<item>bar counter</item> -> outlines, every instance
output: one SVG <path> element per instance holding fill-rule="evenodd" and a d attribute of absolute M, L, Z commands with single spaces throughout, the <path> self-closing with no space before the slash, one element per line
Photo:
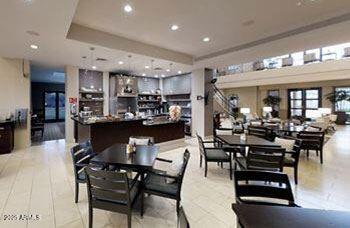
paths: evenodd
<path fill-rule="evenodd" d="M 90 139 L 95 152 L 99 153 L 110 146 L 117 143 L 128 143 L 130 136 L 149 136 L 154 138 L 155 143 L 159 143 L 174 140 L 180 139 L 185 137 L 184 128 L 185 123 L 183 121 L 173 122 L 165 119 L 161 120 L 155 119 L 153 123 L 144 118 L 124 119 L 122 118 L 110 120 L 100 120 L 92 123 L 88 122 L 81 118 L 75 117 L 70 118 L 74 121 L 74 136 L 76 142 L 82 142 Z"/>

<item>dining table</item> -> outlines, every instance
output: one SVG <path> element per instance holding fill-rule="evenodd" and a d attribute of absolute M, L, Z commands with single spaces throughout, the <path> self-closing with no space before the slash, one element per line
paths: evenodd
<path fill-rule="evenodd" d="M 298 133 L 302 131 L 305 131 L 306 127 L 302 125 L 276 125 L 274 126 L 270 125 L 272 126 L 267 126 L 265 127 L 273 131 L 278 135 L 280 134 L 278 133 L 284 133 L 282 134 L 287 135 L 290 136 L 294 134 L 292 133 Z"/>
<path fill-rule="evenodd" d="M 245 204 L 236 204 L 232 204 L 232 209 L 235 213 L 238 219 L 237 221 L 241 227 L 248 228 L 301 228 L 320 227 L 325 228 L 346 227 L 350 227 L 350 211 L 341 211 L 317 209 L 302 208 L 298 207 L 276 206 L 263 205 Z"/>
<path fill-rule="evenodd" d="M 240 135 L 219 135 L 217 136 L 216 136 L 222 143 L 230 146 L 245 147 L 255 146 L 262 147 L 280 147 L 280 145 L 270 141 L 263 138 L 252 135 L 246 135 L 246 139 L 244 140 L 242 139 Z"/>

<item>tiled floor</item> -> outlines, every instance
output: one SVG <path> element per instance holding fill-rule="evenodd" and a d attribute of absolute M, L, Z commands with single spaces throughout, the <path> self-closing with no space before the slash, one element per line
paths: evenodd
<path fill-rule="evenodd" d="M 78 205 L 73 202 L 74 198 L 72 167 L 69 151 L 70 145 L 65 145 L 64 141 L 51 141 L 39 146 L 34 146 L 28 149 L 0 156 L 0 204 L 1 214 L 0 227 L 8 228 L 13 227 L 87 227 L 87 207 L 86 188 L 82 186 L 80 190 L 80 196 Z M 294 188 L 297 203 L 304 207 L 346 210 L 350 210 L 349 202 L 350 198 L 349 190 L 350 186 L 349 178 L 350 172 L 350 127 L 339 127 L 338 131 L 327 143 L 325 147 L 325 161 L 322 166 L 314 154 L 307 160 L 303 154 L 301 158 L 300 175 L 300 184 Z M 233 191 L 233 185 L 229 178 L 227 170 L 219 168 L 216 164 L 210 164 L 207 178 L 203 178 L 204 170 L 199 168 L 199 158 L 195 140 L 186 140 L 186 144 L 181 144 L 178 149 L 160 153 L 160 157 L 171 158 L 177 153 L 184 152 L 184 145 L 190 150 L 191 156 L 182 191 L 182 203 L 193 228 L 219 227 L 235 227 L 235 215 L 229 207 L 234 200 Z M 157 197 L 151 196 L 146 198 L 146 212 L 143 219 L 140 218 L 137 204 L 133 217 L 133 227 L 175 227 L 176 220 L 175 211 L 175 202 Z M 94 227 L 126 227 L 126 219 L 124 215 L 99 210 L 95 210 Z M 42 218 L 38 221 L 4 221 L 2 216 L 14 214 L 39 214 Z M 292 170 L 287 170 L 293 184 Z"/>

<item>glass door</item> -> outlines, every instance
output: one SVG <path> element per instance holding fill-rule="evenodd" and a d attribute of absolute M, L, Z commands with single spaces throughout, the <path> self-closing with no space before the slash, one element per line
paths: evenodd
<path fill-rule="evenodd" d="M 61 92 L 45 92 L 45 99 L 44 103 L 45 107 L 45 122 L 55 122 L 64 121 L 65 117 L 65 93 Z"/>

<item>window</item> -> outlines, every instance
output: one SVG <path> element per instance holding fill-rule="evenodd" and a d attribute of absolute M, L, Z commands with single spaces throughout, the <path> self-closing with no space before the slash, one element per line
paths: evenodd
<path fill-rule="evenodd" d="M 305 54 L 315 54 L 315 58 L 318 60 L 322 59 L 321 58 L 321 49 L 319 48 L 315 49 L 313 49 L 305 51 Z"/>
<path fill-rule="evenodd" d="M 289 113 L 289 117 L 298 116 L 309 118 L 315 118 L 315 112 L 320 106 L 321 108 L 321 89 L 319 88 L 313 88 L 311 89 L 292 89 L 288 90 Z"/>
<path fill-rule="evenodd" d="M 291 56 L 293 59 L 293 66 L 297 66 L 305 64 L 304 63 L 304 52 L 294 52 L 296 53 L 292 53 Z"/>

